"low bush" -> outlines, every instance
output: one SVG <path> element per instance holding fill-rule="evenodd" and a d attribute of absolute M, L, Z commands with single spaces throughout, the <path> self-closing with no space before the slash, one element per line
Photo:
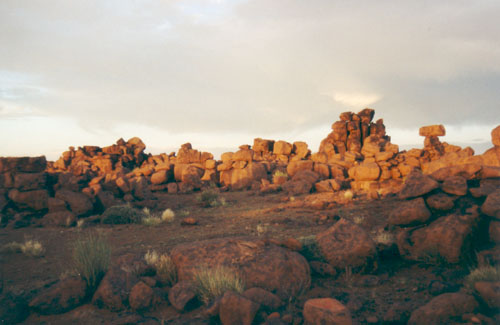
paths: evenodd
<path fill-rule="evenodd" d="M 76 272 L 86 281 L 88 288 L 95 289 L 109 268 L 111 254 L 111 250 L 108 243 L 104 237 L 99 234 L 89 233 L 76 240 L 73 249 L 73 260 Z"/>
<path fill-rule="evenodd" d="M 147 264 L 152 266 L 155 268 L 157 277 L 160 282 L 164 285 L 174 285 L 177 281 L 177 275 L 175 266 L 170 256 L 164 254 L 160 254 L 153 250 L 154 251 L 149 251 L 145 254 L 144 258 Z"/>
<path fill-rule="evenodd" d="M 105 210 L 105 211 L 101 216 L 101 222 L 105 224 L 122 224 L 137 223 L 141 223 L 143 218 L 147 217 L 145 212 L 132 207 L 129 205 L 120 205 L 118 206 L 113 206 Z"/>
<path fill-rule="evenodd" d="M 314 260 L 321 261 L 325 261 L 323 254 L 322 254 L 317 242 L 316 237 L 315 235 L 309 235 L 311 236 L 306 236 L 300 237 L 297 239 L 302 245 L 302 249 L 300 253 L 308 260 L 310 261 Z"/>
<path fill-rule="evenodd" d="M 474 283 L 483 281 L 488 282 L 496 282 L 500 281 L 500 266 L 482 266 L 472 270 L 469 275 L 465 279 L 465 286 L 470 289 L 474 289 Z"/>
<path fill-rule="evenodd" d="M 202 191 L 196 198 L 198 202 L 202 204 L 202 206 L 207 207 L 211 207 L 224 206 L 227 204 L 226 203 L 225 199 L 220 197 L 220 194 L 217 189 L 213 188 L 209 188 Z"/>
<path fill-rule="evenodd" d="M 244 288 L 244 283 L 237 271 L 232 268 L 221 266 L 211 268 L 207 267 L 201 267 L 193 273 L 193 281 L 199 300 L 207 305 L 223 295 L 228 291 L 239 293 L 243 292 Z"/>

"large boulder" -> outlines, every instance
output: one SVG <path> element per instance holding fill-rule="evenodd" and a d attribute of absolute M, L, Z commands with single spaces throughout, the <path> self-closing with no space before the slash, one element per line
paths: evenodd
<path fill-rule="evenodd" d="M 481 211 L 486 215 L 500 219 L 500 189 L 497 189 L 497 190 L 488 195 L 485 201 L 481 207 Z"/>
<path fill-rule="evenodd" d="M 290 177 L 292 177 L 298 172 L 303 170 L 307 170 L 311 171 L 313 170 L 314 162 L 311 160 L 299 160 L 295 161 L 291 161 L 288 165 L 287 168 L 287 172 Z"/>
<path fill-rule="evenodd" d="M 47 290 L 38 295 L 29 303 L 29 307 L 39 313 L 44 314 L 58 314 L 63 313 L 76 307 L 83 303 L 86 297 L 87 291 L 86 283 L 79 277 L 71 277 L 58 282 Z"/>
<path fill-rule="evenodd" d="M 316 236 L 317 242 L 321 252 L 327 261 L 334 267 L 342 270 L 348 267 L 356 268 L 366 265 L 376 257 L 377 253 L 375 244 L 367 232 L 362 228 L 346 219 L 341 219 L 334 225 Z"/>
<path fill-rule="evenodd" d="M 472 235 L 479 217 L 478 211 L 470 211 L 470 213 L 462 214 L 454 214 L 439 218 L 428 226 L 403 232 L 398 235 L 398 246 L 401 255 L 408 259 L 433 263 L 437 262 L 458 263 L 463 259 L 470 258 L 473 251 L 472 243 L 470 241 Z"/>
<path fill-rule="evenodd" d="M 422 197 L 411 200 L 402 202 L 393 210 L 389 216 L 388 220 L 389 224 L 402 226 L 415 225 L 424 223 L 428 221 L 431 216 L 431 214 L 425 203 Z"/>
<path fill-rule="evenodd" d="M 47 174 L 43 173 L 19 173 L 14 176 L 14 187 L 21 191 L 27 191 L 31 190 L 44 189 L 47 183 Z"/>
<path fill-rule="evenodd" d="M 500 147 L 500 125 L 496 127 L 491 131 L 491 136 L 493 145 L 497 147 Z"/>
<path fill-rule="evenodd" d="M 419 135 L 422 136 L 428 137 L 443 136 L 447 133 L 443 125 L 431 125 L 429 126 L 424 126 L 419 129 Z"/>
<path fill-rule="evenodd" d="M 223 325 L 234 325 L 232 324 L 250 325 L 252 324 L 256 314 L 259 309 L 259 305 L 249 299 L 234 292 L 229 291 L 225 293 L 220 302 L 219 313 L 219 317 Z"/>
<path fill-rule="evenodd" d="M 48 201 L 49 195 L 47 190 L 37 190 L 22 192 L 16 189 L 12 189 L 14 190 L 9 191 L 8 195 L 9 199 L 13 201 L 19 208 L 26 208 L 31 209 L 37 211 L 44 210 L 48 208 Z"/>
<path fill-rule="evenodd" d="M 481 281 L 474 283 L 474 287 L 478 294 L 488 307 L 494 310 L 500 310 L 500 281 L 492 282 Z"/>
<path fill-rule="evenodd" d="M 414 169 L 407 177 L 403 186 L 398 196 L 402 199 L 406 199 L 415 197 L 422 196 L 430 192 L 439 187 L 439 185 L 434 179 L 429 176 L 423 174 L 418 170 Z"/>
<path fill-rule="evenodd" d="M 101 281 L 92 299 L 92 303 L 100 308 L 104 307 L 112 311 L 120 311 L 126 309 L 127 302 L 132 289 L 139 280 L 131 265 L 128 266 L 124 264 L 125 265 L 116 265 L 109 270 L 108 271 Z"/>
<path fill-rule="evenodd" d="M 89 214 L 93 209 L 93 205 L 89 198 L 85 195 L 81 193 L 71 191 L 62 189 L 56 192 L 55 197 L 66 202 L 66 203 L 74 214 L 78 216 L 83 216 Z"/>
<path fill-rule="evenodd" d="M 0 173 L 10 172 L 33 173 L 38 173 L 44 171 L 47 165 L 47 162 L 45 156 L 38 157 L 0 157 Z"/>
<path fill-rule="evenodd" d="M 309 266 L 303 256 L 297 253 L 262 240 L 247 238 L 223 238 L 183 244 L 174 247 L 170 254 L 176 266 L 179 280 L 190 280 L 195 270 L 201 266 L 215 266 L 222 265 L 236 268 L 240 273 L 247 287 L 257 287 L 264 288 L 276 294 L 282 299 L 286 299 L 309 287 L 311 279 Z"/>
<path fill-rule="evenodd" d="M 474 312 L 479 306 L 473 296 L 462 293 L 445 293 L 434 298 L 426 304 L 412 312 L 408 325 L 434 324 L 448 324 L 461 320 L 461 315 Z"/>
<path fill-rule="evenodd" d="M 347 325 L 352 324 L 352 318 L 349 309 L 337 300 L 332 298 L 317 298 L 313 299 L 310 299 L 305 302 L 303 311 L 304 323 L 308 325 L 324 324 L 341 325 Z"/>
<path fill-rule="evenodd" d="M 459 196 L 463 196 L 466 195 L 468 190 L 467 181 L 464 177 L 460 176 L 449 176 L 451 177 L 447 177 L 441 185 L 441 189 L 446 193 Z"/>
<path fill-rule="evenodd" d="M 353 167 L 348 171 L 349 177 L 357 181 L 370 181 L 377 180 L 379 177 L 381 172 L 380 168 L 376 163 L 372 162 L 366 162 Z"/>

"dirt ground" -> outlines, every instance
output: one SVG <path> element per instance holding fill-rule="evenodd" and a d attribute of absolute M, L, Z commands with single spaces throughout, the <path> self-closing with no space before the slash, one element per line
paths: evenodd
<path fill-rule="evenodd" d="M 227 205 L 211 208 L 203 208 L 196 199 L 197 194 L 181 195 L 160 194 L 155 204 L 154 212 L 170 208 L 175 211 L 176 217 L 173 222 L 152 226 L 134 224 L 124 225 L 104 225 L 97 223 L 87 222 L 81 227 L 64 228 L 56 227 L 49 228 L 32 226 L 18 229 L 0 228 L 0 246 L 14 241 L 22 242 L 26 239 L 36 239 L 43 244 L 46 253 L 41 257 L 28 257 L 19 253 L 0 253 L 0 268 L 3 293 L 10 291 L 29 299 L 42 289 L 48 287 L 62 277 L 72 272 L 71 258 L 73 242 L 84 232 L 97 231 L 105 234 L 111 246 L 113 259 L 128 253 L 143 255 L 149 250 L 154 249 L 160 252 L 167 252 L 177 244 L 206 239 L 234 236 L 253 236 L 277 239 L 296 238 L 316 234 L 328 228 L 341 217 L 350 219 L 373 233 L 384 229 L 388 213 L 397 201 L 393 198 L 378 200 L 355 200 L 345 205 L 337 205 L 327 210 L 318 210 L 303 208 L 289 208 L 290 198 L 282 194 L 258 195 L 250 191 L 220 193 Z M 334 297 L 348 306 L 356 323 L 381 323 L 390 308 L 402 310 L 409 313 L 432 298 L 429 287 L 432 282 L 437 280 L 447 283 L 459 283 L 469 270 L 459 267 L 442 267 L 406 262 L 397 256 L 397 249 L 392 248 L 380 261 L 377 269 L 369 274 L 343 272 L 335 277 L 323 277 L 313 274 L 311 290 L 291 301 L 281 310 L 281 315 L 290 314 L 295 323 L 300 323 L 302 306 L 307 298 L 324 297 Z M 62 324 L 69 323 L 170 323 L 186 324 L 205 323 L 198 310 L 180 315 L 165 303 L 141 316 L 130 312 L 115 313 L 87 304 L 63 315 L 43 316 L 32 314 L 24 323 Z M 183 226 L 180 221 L 186 217 L 194 217 L 199 223 L 193 226 Z"/>

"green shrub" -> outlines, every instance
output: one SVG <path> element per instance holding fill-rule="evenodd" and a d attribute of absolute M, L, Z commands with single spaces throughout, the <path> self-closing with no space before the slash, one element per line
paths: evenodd
<path fill-rule="evenodd" d="M 196 199 L 200 203 L 205 207 L 213 207 L 222 206 L 226 205 L 225 199 L 220 197 L 218 190 L 213 188 L 203 190 L 200 194 L 199 193 Z"/>
<path fill-rule="evenodd" d="M 243 292 L 244 288 L 244 283 L 238 272 L 231 268 L 223 266 L 212 267 L 214 268 L 205 267 L 201 267 L 193 273 L 193 281 L 199 300 L 208 305 L 219 297 L 223 296 L 226 291 L 233 291 L 239 293 Z"/>
<path fill-rule="evenodd" d="M 474 283 L 482 281 L 491 282 L 495 282 L 500 281 L 500 266 L 481 266 L 471 271 L 469 275 L 465 279 L 465 286 L 470 289 L 474 289 Z"/>
<path fill-rule="evenodd" d="M 147 264 L 152 266 L 156 269 L 156 274 L 161 283 L 165 285 L 174 285 L 177 281 L 177 275 L 175 266 L 170 256 L 164 254 L 160 254 L 153 250 L 154 251 L 149 251 L 145 254 L 144 258 Z"/>
<path fill-rule="evenodd" d="M 76 271 L 86 282 L 88 287 L 92 289 L 95 289 L 107 271 L 110 263 L 111 250 L 108 243 L 103 236 L 98 234 L 89 233 L 76 240 L 73 249 L 73 260 Z"/>
<path fill-rule="evenodd" d="M 145 212 L 134 208 L 129 205 L 120 205 L 118 206 L 114 206 L 107 209 L 105 211 L 101 216 L 101 222 L 105 224 L 122 224 L 137 223 L 141 223 L 142 219 L 147 216 Z"/>
<path fill-rule="evenodd" d="M 300 253 L 308 260 L 310 261 L 312 260 L 325 261 L 323 254 L 322 254 L 317 242 L 316 237 L 315 235 L 309 235 L 311 236 L 306 236 L 300 237 L 297 239 L 302 245 L 302 249 Z"/>

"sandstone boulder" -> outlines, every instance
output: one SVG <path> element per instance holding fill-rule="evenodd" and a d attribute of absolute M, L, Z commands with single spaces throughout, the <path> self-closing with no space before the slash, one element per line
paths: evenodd
<path fill-rule="evenodd" d="M 491 135 L 493 145 L 499 147 L 500 145 L 500 125 L 499 125 L 492 130 Z"/>
<path fill-rule="evenodd" d="M 37 190 L 22 192 L 16 189 L 12 189 L 14 190 L 9 191 L 8 195 L 9 199 L 13 201 L 19 208 L 26 208 L 31 209 L 37 211 L 43 210 L 48 208 L 48 201 L 49 195 L 47 190 Z"/>
<path fill-rule="evenodd" d="M 441 189 L 446 193 L 459 196 L 463 196 L 467 194 L 468 190 L 467 181 L 464 177 L 460 176 L 449 176 L 451 177 L 447 177 L 441 185 Z"/>
<path fill-rule="evenodd" d="M 310 160 L 300 160 L 296 161 L 293 161 L 288 164 L 287 168 L 287 172 L 290 177 L 292 177 L 298 172 L 304 170 L 308 170 L 312 171 L 313 170 L 314 162 Z"/>
<path fill-rule="evenodd" d="M 160 170 L 151 175 L 151 183 L 154 184 L 160 184 L 167 183 L 169 179 L 168 176 L 167 170 Z"/>
<path fill-rule="evenodd" d="M 303 311 L 304 321 L 305 324 L 312 325 L 318 324 L 347 325 L 352 324 L 352 319 L 349 309 L 337 300 L 332 298 L 316 298 L 314 299 L 310 299 L 305 302 Z"/>
<path fill-rule="evenodd" d="M 474 288 L 479 294 L 481 298 L 490 309 L 496 310 L 500 310 L 500 282 L 488 282 L 482 281 L 474 283 Z"/>
<path fill-rule="evenodd" d="M 372 162 L 365 162 L 353 167 L 348 171 L 349 177 L 357 181 L 370 181 L 377 180 L 379 177 L 381 172 L 380 168 L 376 163 Z"/>
<path fill-rule="evenodd" d="M 0 173 L 10 172 L 33 173 L 38 173 L 42 172 L 46 169 L 47 163 L 45 156 L 38 157 L 0 157 Z"/>
<path fill-rule="evenodd" d="M 283 299 L 290 297 L 309 287 L 310 283 L 310 273 L 309 266 L 303 256 L 297 253 L 261 240 L 240 238 L 225 238 L 223 239 L 215 239 L 177 245 L 171 252 L 171 256 L 177 268 L 179 280 L 187 280 L 191 279 L 193 272 L 199 266 L 208 265 L 212 266 L 223 265 L 237 268 L 242 276 L 247 287 L 260 287 L 270 291 Z"/>
<path fill-rule="evenodd" d="M 264 289 L 255 287 L 246 290 L 241 295 L 260 305 L 264 309 L 268 311 L 273 311 L 279 308 L 283 305 L 283 301 L 279 297 Z"/>
<path fill-rule="evenodd" d="M 42 220 L 42 224 L 45 225 L 51 225 L 56 226 L 69 227 L 75 225 L 77 220 L 76 216 L 72 212 L 65 210 L 67 211 L 63 211 L 51 212 L 45 215 Z"/>
<path fill-rule="evenodd" d="M 76 307 L 83 303 L 86 296 L 87 290 L 86 283 L 79 277 L 71 277 L 66 279 L 62 280 L 35 297 L 29 304 L 29 307 L 39 313 L 44 314 L 58 314 L 63 313 Z"/>
<path fill-rule="evenodd" d="M 44 189 L 47 183 L 47 174 L 43 173 L 19 173 L 14 176 L 14 187 L 21 191 L 27 191 L 31 190 Z"/>
<path fill-rule="evenodd" d="M 192 309 L 193 305 L 196 301 L 196 291 L 191 282 L 189 281 L 180 281 L 173 286 L 169 291 L 168 298 L 171 304 L 177 311 L 182 312 Z"/>
<path fill-rule="evenodd" d="M 334 225 L 328 229 L 318 234 L 316 237 L 318 245 L 327 262 L 337 269 L 345 269 L 345 267 L 351 267 L 356 268 L 366 265 L 376 257 L 377 253 L 375 244 L 366 231 L 355 224 L 345 219 L 341 219 Z"/>
<path fill-rule="evenodd" d="M 454 214 L 439 218 L 426 227 L 402 233 L 398 236 L 398 247 L 402 256 L 407 259 L 434 263 L 444 261 L 448 263 L 459 263 L 462 259 L 470 257 L 473 251 L 470 240 L 478 220 L 479 215 L 476 210 L 469 213 L 463 214 Z"/>
<path fill-rule="evenodd" d="M 413 312 L 408 322 L 409 325 L 432 324 L 446 324 L 451 323 L 455 320 L 460 318 L 461 315 L 474 312 L 478 308 L 478 304 L 473 296 L 462 293 L 445 293 L 434 298 L 426 304 Z"/>
<path fill-rule="evenodd" d="M 280 141 L 282 140 L 275 142 L 274 145 L 273 153 L 276 155 L 283 155 L 288 156 L 291 154 L 293 146 L 289 143 L 285 141 Z"/>
<path fill-rule="evenodd" d="M 402 199 L 406 199 L 415 197 L 422 196 L 430 192 L 439 187 L 439 184 L 433 179 L 429 176 L 423 174 L 417 170 L 413 170 L 407 177 L 403 186 L 398 196 Z"/>
<path fill-rule="evenodd" d="M 241 324 L 242 325 L 251 325 L 260 306 L 249 299 L 231 291 L 227 291 L 224 295 L 221 300 L 219 310 L 219 316 L 222 324 L 225 325 Z"/>
<path fill-rule="evenodd" d="M 459 165 L 454 165 L 446 167 L 441 168 L 433 172 L 430 176 L 438 181 L 444 181 L 446 178 L 454 176 L 460 176 L 468 180 L 476 178 L 478 174 L 482 172 L 483 167 L 479 164 L 457 164 Z"/>
<path fill-rule="evenodd" d="M 488 195 L 485 201 L 481 207 L 481 211 L 486 215 L 500 219 L 500 189 L 497 189 L 497 190 Z"/>
<path fill-rule="evenodd" d="M 90 213 L 93 209 L 93 205 L 89 198 L 84 194 L 62 189 L 56 192 L 55 197 L 66 202 L 66 203 L 74 214 L 78 216 L 84 216 Z"/>
<path fill-rule="evenodd" d="M 317 192 L 333 192 L 338 191 L 340 190 L 342 186 L 342 182 L 335 179 L 326 179 L 328 180 L 321 181 L 315 184 L 315 188 Z"/>
<path fill-rule="evenodd" d="M 489 235 L 490 241 L 496 243 L 496 244 L 500 244 L 500 221 L 492 220 L 489 225 Z"/>
<path fill-rule="evenodd" d="M 268 140 L 259 138 L 255 138 L 254 141 L 253 147 L 252 149 L 256 152 L 273 152 L 274 140 Z"/>
<path fill-rule="evenodd" d="M 431 125 L 429 126 L 424 126 L 419 129 L 419 134 L 420 136 L 429 137 L 434 136 L 434 137 L 438 136 L 442 136 L 446 135 L 446 131 L 443 125 Z"/>
<path fill-rule="evenodd" d="M 104 307 L 112 311 L 120 311 L 126 308 L 128 298 L 133 287 L 139 280 L 132 267 L 122 267 L 122 265 L 116 265 L 109 270 L 101 281 L 92 299 L 92 303 L 100 308 Z"/>
<path fill-rule="evenodd" d="M 445 211 L 451 210 L 454 206 L 454 203 L 457 198 L 458 197 L 448 195 L 444 193 L 436 193 L 426 198 L 426 202 L 428 206 L 432 209 L 436 210 Z"/>
<path fill-rule="evenodd" d="M 407 226 L 421 224 L 427 222 L 431 216 L 431 214 L 425 203 L 422 197 L 415 199 L 401 202 L 390 214 L 388 220 L 389 224 L 401 226 Z"/>
<path fill-rule="evenodd" d="M 154 293 L 153 289 L 142 281 L 140 281 L 132 287 L 129 297 L 128 301 L 131 308 L 135 310 L 144 310 L 149 308 L 152 304 Z"/>

